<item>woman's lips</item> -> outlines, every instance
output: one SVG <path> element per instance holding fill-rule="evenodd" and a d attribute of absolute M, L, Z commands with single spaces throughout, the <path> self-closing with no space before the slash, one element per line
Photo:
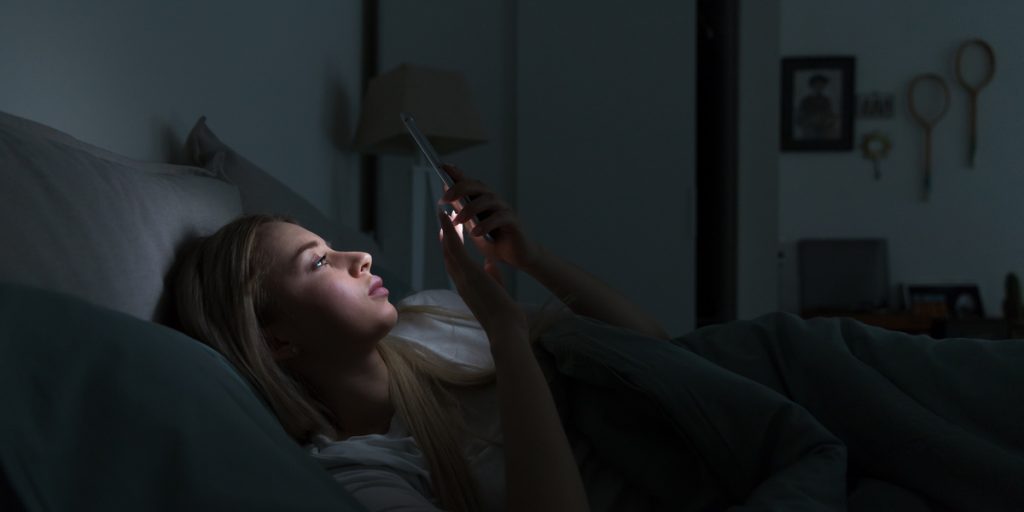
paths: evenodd
<path fill-rule="evenodd" d="M 383 287 L 383 280 L 378 276 L 372 276 L 371 283 L 369 288 L 368 295 L 373 296 L 386 296 L 389 294 L 389 290 Z"/>

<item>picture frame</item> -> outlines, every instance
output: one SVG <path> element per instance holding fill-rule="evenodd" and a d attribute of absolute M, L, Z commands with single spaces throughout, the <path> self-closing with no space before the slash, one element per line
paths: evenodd
<path fill-rule="evenodd" d="M 854 148 L 853 133 L 855 110 L 855 58 L 850 56 L 829 56 L 825 57 L 795 57 L 782 59 L 781 70 L 781 86 L 780 145 L 782 151 L 850 151 Z"/>
<path fill-rule="evenodd" d="M 927 316 L 957 319 L 981 319 L 986 317 L 978 285 L 970 284 L 960 285 L 910 285 L 906 287 L 906 304 L 912 313 Z"/>

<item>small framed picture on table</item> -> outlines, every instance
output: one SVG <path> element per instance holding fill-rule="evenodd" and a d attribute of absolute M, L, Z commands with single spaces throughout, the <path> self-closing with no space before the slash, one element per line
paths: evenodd
<path fill-rule="evenodd" d="M 959 319 L 981 319 L 985 317 L 979 289 L 977 285 L 911 285 L 906 287 L 907 293 L 906 303 L 912 312 L 926 316 Z"/>
<path fill-rule="evenodd" d="M 855 57 L 837 56 L 833 57 L 812 57 L 786 58 L 782 60 L 781 77 L 781 132 L 780 143 L 782 151 L 847 151 L 853 149 Z"/>

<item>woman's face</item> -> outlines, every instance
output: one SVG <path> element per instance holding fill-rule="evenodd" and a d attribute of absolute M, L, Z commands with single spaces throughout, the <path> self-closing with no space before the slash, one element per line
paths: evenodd
<path fill-rule="evenodd" d="M 264 327 L 275 341 L 294 345 L 301 357 L 319 357 L 350 352 L 372 346 L 391 330 L 397 320 L 397 312 L 388 299 L 388 290 L 382 287 L 382 280 L 370 273 L 372 258 L 368 253 L 334 251 L 319 237 L 300 226 L 283 222 L 272 222 L 258 227 L 258 248 L 269 253 L 272 262 L 266 284 L 270 295 L 269 323 Z M 290 347 L 284 354 L 291 355 Z"/>

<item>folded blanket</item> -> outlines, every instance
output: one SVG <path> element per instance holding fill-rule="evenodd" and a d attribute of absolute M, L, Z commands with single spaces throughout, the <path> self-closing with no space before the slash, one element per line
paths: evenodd
<path fill-rule="evenodd" d="M 848 481 L 881 481 L 901 499 L 917 494 L 933 504 L 958 510 L 1019 510 L 1024 499 L 1024 403 L 1014 391 L 1024 386 L 1024 343 L 1013 341 L 939 340 L 876 329 L 850 320 L 827 319 L 808 321 L 786 314 L 772 314 L 754 320 L 704 328 L 668 343 L 583 318 L 565 319 L 547 330 L 540 343 L 558 365 L 570 427 L 588 437 L 608 461 L 617 464 L 668 510 L 725 509 L 846 510 Z M 852 472 L 847 473 L 847 450 Z"/>

